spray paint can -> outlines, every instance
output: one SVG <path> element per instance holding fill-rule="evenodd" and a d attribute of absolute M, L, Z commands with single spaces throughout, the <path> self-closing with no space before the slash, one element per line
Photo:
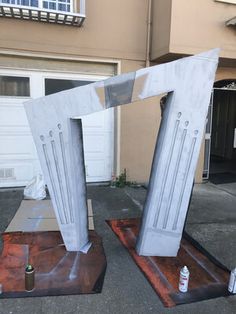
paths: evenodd
<path fill-rule="evenodd" d="M 25 272 L 25 290 L 29 292 L 33 290 L 34 288 L 35 275 L 35 271 L 32 265 L 28 264 L 26 267 Z"/>
<path fill-rule="evenodd" d="M 236 268 L 232 270 L 230 276 L 229 284 L 228 287 L 228 291 L 233 294 L 235 294 L 236 292 Z"/>
<path fill-rule="evenodd" d="M 189 278 L 190 273 L 187 267 L 188 266 L 184 266 L 180 271 L 179 284 L 179 291 L 183 292 L 187 292 L 188 288 Z"/>

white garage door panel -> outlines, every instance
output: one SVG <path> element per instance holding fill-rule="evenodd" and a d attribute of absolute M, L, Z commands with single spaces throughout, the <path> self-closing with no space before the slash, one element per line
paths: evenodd
<path fill-rule="evenodd" d="M 89 115 L 85 116 L 82 117 L 82 122 L 83 128 L 86 132 L 87 133 L 96 131 L 97 132 L 113 132 L 113 109 L 111 108 L 104 111 L 97 112 Z"/>
<path fill-rule="evenodd" d="M 13 126 L 9 125 L 1 126 L 0 124 L 0 136 L 5 136 L 12 135 L 16 136 L 25 135 L 30 135 L 31 137 L 31 132 L 28 126 Z"/>
<path fill-rule="evenodd" d="M 23 104 L 29 97 L 0 97 L 0 187 L 23 186 L 27 184 L 31 178 L 41 172 L 38 158 L 36 150 L 28 123 Z M 85 160 L 86 176 L 87 182 L 99 182 L 111 180 L 113 168 L 113 135 L 114 115 L 113 108 L 105 111 L 96 113 L 82 117 Z M 66 80 L 97 80 L 97 77 L 90 78 L 72 74 L 51 73 L 27 71 L 0 70 L 0 75 L 30 77 L 30 94 L 32 98 L 44 96 L 44 80 L 49 77 Z"/>
<path fill-rule="evenodd" d="M 85 166 L 86 172 L 87 182 L 93 182 L 94 178 L 96 178 L 96 181 L 106 181 L 104 176 L 105 174 L 105 164 L 104 160 L 88 160 L 90 159 L 86 160 Z M 110 177 L 109 179 L 106 180 L 110 180 Z"/>
<path fill-rule="evenodd" d="M 88 153 L 103 153 L 104 155 L 104 144 L 105 146 L 104 139 L 104 135 L 98 135 L 88 134 L 83 136 L 84 144 L 84 151 L 86 151 Z"/>
<path fill-rule="evenodd" d="M 39 164 L 37 159 L 37 155 L 34 143 L 32 137 L 23 105 L 23 102 L 28 100 L 30 98 L 20 97 L 0 97 L 0 187 L 21 186 L 26 184 L 34 175 L 39 169 Z"/>
<path fill-rule="evenodd" d="M 2 158 L 7 157 L 12 159 L 15 158 L 20 158 L 18 159 L 25 158 L 29 158 L 27 159 L 33 158 L 37 158 L 36 152 L 34 149 L 34 145 L 33 140 L 31 135 L 18 135 L 14 134 L 10 136 L 4 135 L 6 136 L 0 136 L 0 144 L 1 142 L 0 149 L 0 155 Z"/>
<path fill-rule="evenodd" d="M 1 187 L 18 186 L 22 186 L 26 184 L 34 175 L 34 167 L 32 163 L 32 162 L 23 161 L 21 162 L 16 162 L 13 160 L 8 160 L 8 162 L 4 163 L 0 162 L 0 173 Z"/>
<path fill-rule="evenodd" d="M 104 129 L 105 125 L 105 119 L 107 114 L 103 114 L 105 113 L 102 111 L 100 112 L 94 113 L 90 115 L 86 116 L 85 116 L 82 118 L 83 128 L 88 129 Z"/>
<path fill-rule="evenodd" d="M 88 116 L 82 117 L 83 135 L 84 148 L 85 158 L 86 178 L 87 182 L 98 182 L 107 181 L 111 180 L 112 169 L 113 151 L 113 110 L 109 110 L 104 111 L 95 113 Z"/>
<path fill-rule="evenodd" d="M 2 102 L 4 101 L 0 99 L 0 126 L 10 126 L 14 127 L 15 126 L 28 126 L 28 123 L 24 108 L 23 107 L 22 105 L 15 105 L 11 103 L 6 104 L 5 100 L 3 105 Z M 29 126 L 28 129 L 29 131 Z"/>

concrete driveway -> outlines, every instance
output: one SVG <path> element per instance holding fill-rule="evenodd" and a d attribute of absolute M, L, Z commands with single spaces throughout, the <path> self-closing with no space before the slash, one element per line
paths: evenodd
<path fill-rule="evenodd" d="M 80 313 L 78 314 L 103 313 L 116 314 L 123 313 L 159 313 L 200 314 L 208 313 L 221 314 L 225 313 L 230 314 L 236 313 L 236 296 L 225 298 L 220 298 L 179 306 L 169 309 L 164 308 L 161 302 L 126 250 L 105 222 L 105 219 L 116 218 L 137 217 L 141 215 L 142 207 L 146 193 L 145 188 L 116 188 L 96 186 L 88 186 L 88 197 L 92 199 L 96 231 L 102 236 L 107 259 L 108 266 L 102 293 L 95 295 L 86 295 L 12 299 L 0 299 L 0 313 L 8 314 L 19 313 L 33 314 L 40 313 L 59 314 Z M 186 226 L 186 231 L 222 263 L 231 269 L 236 266 L 236 183 L 230 184 L 214 185 L 209 183 L 199 185 L 195 185 Z M 20 204 L 23 194 L 21 189 L 13 190 L 0 190 L 0 211 L 1 215 L 0 230 L 4 231 Z"/>

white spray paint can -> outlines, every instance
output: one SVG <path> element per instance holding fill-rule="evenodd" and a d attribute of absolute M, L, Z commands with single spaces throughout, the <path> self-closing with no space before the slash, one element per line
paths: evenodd
<path fill-rule="evenodd" d="M 232 293 L 233 294 L 235 294 L 236 292 L 236 268 L 232 270 L 230 276 L 229 284 L 228 287 L 228 291 Z"/>
<path fill-rule="evenodd" d="M 188 266 L 184 266 L 180 271 L 179 284 L 179 291 L 183 292 L 187 292 L 188 290 L 189 277 L 190 273 L 187 267 Z"/>

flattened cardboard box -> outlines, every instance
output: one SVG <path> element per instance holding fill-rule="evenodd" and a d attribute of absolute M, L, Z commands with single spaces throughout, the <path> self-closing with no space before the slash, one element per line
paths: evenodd
<path fill-rule="evenodd" d="M 6 232 L 14 232 L 18 231 L 27 232 L 50 231 L 59 231 L 59 227 L 55 215 L 51 200 L 42 200 L 38 201 L 32 200 L 23 200 L 21 203 L 19 208 L 16 213 L 14 217 L 5 231 Z M 91 200 L 89 198 L 88 203 L 88 214 L 89 230 L 94 230 L 93 213 Z"/>

